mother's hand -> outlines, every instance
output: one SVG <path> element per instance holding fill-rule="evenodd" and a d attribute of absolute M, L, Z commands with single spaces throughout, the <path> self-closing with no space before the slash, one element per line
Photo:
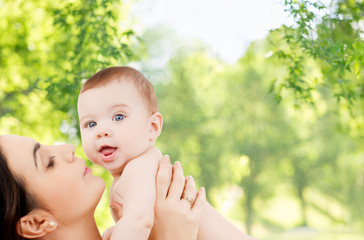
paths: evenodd
<path fill-rule="evenodd" d="M 156 240 L 168 240 L 172 239 L 177 240 L 197 240 L 198 225 L 206 199 L 204 188 L 201 188 L 197 194 L 195 188 L 195 183 L 192 177 L 185 178 L 183 175 L 183 170 L 179 162 L 176 162 L 172 167 L 170 164 L 169 157 L 165 155 L 159 166 L 156 182 L 156 199 L 154 225 L 149 239 Z"/>

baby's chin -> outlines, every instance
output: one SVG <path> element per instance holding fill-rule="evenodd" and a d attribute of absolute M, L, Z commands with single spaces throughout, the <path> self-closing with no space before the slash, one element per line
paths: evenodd
<path fill-rule="evenodd" d="M 125 164 L 120 164 L 112 163 L 106 164 L 101 161 L 97 162 L 96 161 L 92 161 L 90 160 L 93 164 L 103 168 L 103 169 L 107 170 L 110 174 L 115 175 L 120 175 L 122 172 L 125 166 Z"/>
<path fill-rule="evenodd" d="M 121 175 L 126 165 L 125 161 L 124 160 L 124 164 L 120 164 L 121 161 L 117 161 L 118 163 L 115 162 L 113 163 L 102 166 L 103 167 L 109 172 L 110 172 L 110 174 L 114 176 L 117 175 Z"/>

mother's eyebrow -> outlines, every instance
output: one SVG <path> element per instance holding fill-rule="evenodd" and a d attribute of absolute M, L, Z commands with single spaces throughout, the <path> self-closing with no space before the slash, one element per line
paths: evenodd
<path fill-rule="evenodd" d="M 34 145 L 33 154 L 34 162 L 37 169 L 37 155 L 36 154 L 39 148 L 40 148 L 40 144 L 38 142 Z"/>

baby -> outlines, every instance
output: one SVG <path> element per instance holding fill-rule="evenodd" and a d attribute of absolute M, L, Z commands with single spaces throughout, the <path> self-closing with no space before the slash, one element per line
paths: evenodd
<path fill-rule="evenodd" d="M 163 122 L 162 116 L 158 109 L 157 99 L 151 84 L 140 72 L 130 67 L 111 67 L 99 71 L 85 82 L 81 89 L 78 100 L 78 110 L 83 148 L 88 158 L 94 163 L 106 168 L 113 177 L 109 198 L 111 204 L 113 219 L 118 222 L 115 227 L 107 231 L 106 235 L 116 232 L 119 239 L 148 239 L 154 218 L 154 208 L 156 195 L 155 188 L 155 178 L 158 167 L 158 162 L 150 159 L 162 159 L 162 154 L 154 145 L 157 138 L 161 133 Z M 209 204 L 202 213 L 199 230 L 198 239 L 225 239 L 230 236 L 225 231 L 230 231 L 233 235 L 228 239 L 243 239 L 244 235 L 218 214 Z M 192 196 L 181 196 L 192 208 L 196 195 L 198 197 L 201 192 Z M 121 216 L 116 215 L 121 212 Z"/>

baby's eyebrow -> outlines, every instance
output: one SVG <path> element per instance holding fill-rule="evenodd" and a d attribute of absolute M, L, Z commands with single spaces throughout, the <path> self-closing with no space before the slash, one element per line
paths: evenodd
<path fill-rule="evenodd" d="M 110 107 L 110 109 L 121 107 L 126 108 L 130 108 L 127 104 L 119 103 L 121 104 L 116 104 Z"/>
<path fill-rule="evenodd" d="M 81 118 L 79 120 L 80 124 L 83 120 L 84 122 L 84 119 L 90 118 L 91 115 L 88 115 L 84 116 Z"/>
<path fill-rule="evenodd" d="M 40 143 L 37 142 L 34 146 L 33 153 L 34 165 L 35 163 L 36 168 L 38 168 L 37 163 L 37 159 L 38 161 L 37 156 L 37 151 L 38 151 L 40 147 Z"/>

